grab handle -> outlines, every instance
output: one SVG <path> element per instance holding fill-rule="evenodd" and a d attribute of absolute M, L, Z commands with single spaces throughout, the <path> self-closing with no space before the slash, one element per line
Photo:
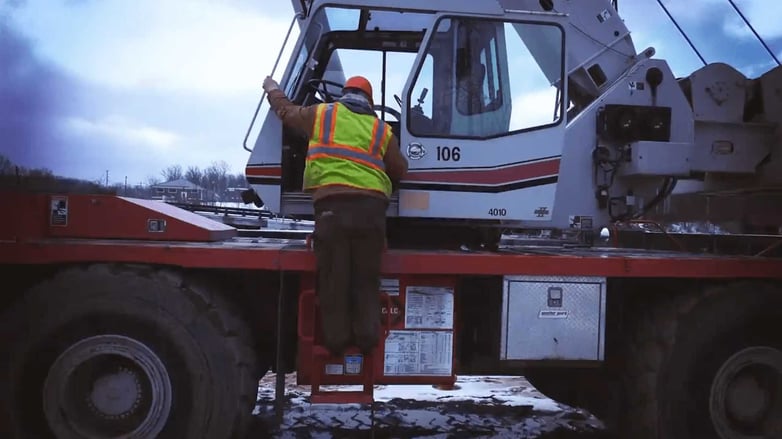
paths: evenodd
<path fill-rule="evenodd" d="M 303 13 L 296 13 L 290 25 L 279 53 L 275 62 L 270 76 L 273 76 L 286 46 L 293 27 L 297 19 L 304 18 Z M 252 150 L 248 148 L 247 143 L 250 133 L 256 121 L 259 111 L 266 96 L 266 91 L 264 90 L 255 111 L 243 141 L 243 147 L 247 152 L 252 152 Z"/>

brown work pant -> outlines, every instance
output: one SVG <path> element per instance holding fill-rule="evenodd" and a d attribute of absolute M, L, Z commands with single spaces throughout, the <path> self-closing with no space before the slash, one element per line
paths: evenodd
<path fill-rule="evenodd" d="M 366 355 L 378 344 L 380 333 L 380 280 L 381 260 L 385 242 L 387 202 L 376 197 L 355 195 L 339 195 L 315 201 L 315 229 L 313 235 L 313 247 L 317 262 L 317 292 L 319 299 L 324 346 L 335 355 L 341 355 L 348 346 L 358 346 Z"/>

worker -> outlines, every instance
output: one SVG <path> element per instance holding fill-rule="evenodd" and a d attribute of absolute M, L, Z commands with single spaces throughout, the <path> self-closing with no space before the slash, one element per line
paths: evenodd
<path fill-rule="evenodd" d="M 373 95 L 371 83 L 365 77 L 355 76 L 348 79 L 342 89 L 343 95 L 334 103 L 299 106 L 292 103 L 280 89 L 278 83 L 268 76 L 262 83 L 272 110 L 285 126 L 305 133 L 309 139 L 303 181 L 303 190 L 311 192 L 314 205 L 315 225 L 312 241 L 317 267 L 316 291 L 319 298 L 324 345 L 332 355 L 341 356 L 349 346 L 356 346 L 368 356 L 380 340 L 380 280 L 381 260 L 386 241 L 386 214 L 392 190 L 407 171 L 408 164 L 389 125 L 378 119 L 373 107 Z"/>

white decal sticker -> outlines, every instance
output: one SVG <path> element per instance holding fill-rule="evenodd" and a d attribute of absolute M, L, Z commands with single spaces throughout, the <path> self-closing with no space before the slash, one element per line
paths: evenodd
<path fill-rule="evenodd" d="M 539 319 L 567 319 L 569 315 L 569 311 L 563 310 L 540 310 L 539 315 Z"/>
<path fill-rule="evenodd" d="M 328 375 L 342 375 L 344 374 L 343 369 L 343 365 L 341 364 L 326 364 L 325 367 L 325 373 Z"/>
<path fill-rule="evenodd" d="M 449 331 L 390 331 L 385 343 L 384 370 L 384 375 L 411 376 L 448 376 L 452 375 L 453 341 L 453 334 Z"/>
<path fill-rule="evenodd" d="M 390 296 L 399 296 L 400 288 L 398 279 L 384 278 L 381 281 L 381 292 L 382 292 Z"/>
<path fill-rule="evenodd" d="M 413 286 L 406 287 L 405 312 L 405 328 L 412 328 L 441 329 L 453 329 L 453 311 L 454 305 L 453 288 L 443 287 Z"/>

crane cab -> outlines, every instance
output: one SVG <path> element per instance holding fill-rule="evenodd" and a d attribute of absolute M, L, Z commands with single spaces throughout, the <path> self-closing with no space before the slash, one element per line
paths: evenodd
<path fill-rule="evenodd" d="M 678 80 L 664 60 L 654 58 L 653 47 L 637 53 L 627 28 L 608 0 L 500 0 L 488 2 L 432 0 L 313 0 L 294 3 L 302 13 L 301 30 L 279 83 L 291 102 L 309 106 L 338 99 L 347 76 L 365 75 L 373 84 L 376 115 L 391 125 L 410 168 L 393 195 L 387 215 L 400 221 L 415 220 L 419 237 L 422 223 L 438 225 L 460 223 L 480 228 L 544 229 L 578 235 L 587 228 L 589 234 L 613 222 L 639 218 L 672 194 L 678 180 L 698 180 L 704 173 L 752 176 L 770 150 L 771 122 L 761 126 L 732 117 L 736 132 L 725 131 L 718 113 L 693 112 L 710 101 L 689 91 L 688 81 Z M 274 114 L 266 114 L 246 168 L 247 180 L 268 209 L 277 214 L 311 217 L 313 210 L 310 195 L 301 191 L 308 139 L 306 134 L 284 127 Z M 710 153 L 715 135 L 746 145 L 742 160 L 726 152 L 718 160 Z M 702 84 L 737 75 L 714 63 L 688 79 Z M 765 118 L 773 118 L 773 107 L 766 103 Z M 740 103 L 733 106 L 740 115 L 746 105 Z"/>
<path fill-rule="evenodd" d="M 353 1 L 304 3 L 308 13 L 279 85 L 292 102 L 304 106 L 337 100 L 346 77 L 362 74 L 372 82 L 376 115 L 391 125 L 409 165 L 409 174 L 394 194 L 388 211 L 390 217 L 457 219 L 547 221 L 552 213 L 565 125 L 566 67 L 564 14 L 509 11 L 495 2 L 449 1 L 434 2 L 400 1 Z M 246 168 L 247 179 L 268 208 L 275 213 L 307 217 L 313 213 L 309 195 L 301 191 L 308 136 L 282 126 L 274 114 L 267 113 Z"/>

